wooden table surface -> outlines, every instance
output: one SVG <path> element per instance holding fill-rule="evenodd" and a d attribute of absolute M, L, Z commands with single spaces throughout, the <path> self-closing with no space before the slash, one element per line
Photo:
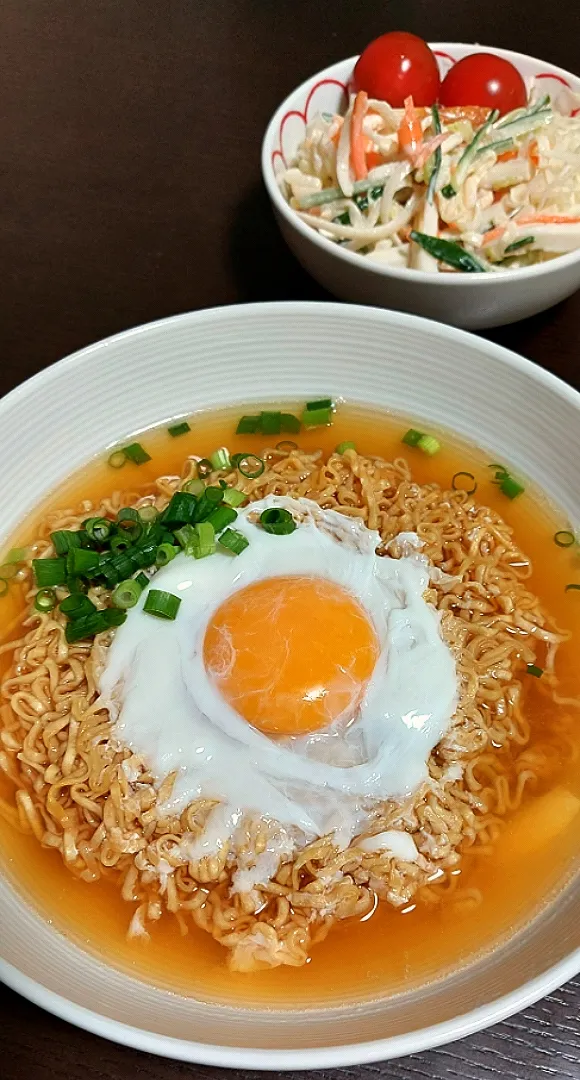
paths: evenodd
<path fill-rule="evenodd" d="M 312 72 L 361 49 L 369 39 L 391 28 L 406 28 L 432 40 L 477 41 L 528 52 L 572 70 L 579 68 L 580 10 L 577 0 L 489 0 L 482 4 L 460 0 L 384 0 L 138 0 L 0 0 L 0 392 L 5 391 L 70 351 L 132 325 L 188 309 L 255 300 L 327 298 L 296 264 L 279 237 L 260 183 L 259 147 L 266 120 L 283 96 Z M 328 1077 L 458 1080 L 580 1078 L 580 982 L 573 982 L 534 1007 L 495 1028 L 445 1048 L 389 1063 L 326 1073 Z M 104 1080 L 165 1080 L 195 1076 L 228 1078 L 221 1070 L 182 1065 L 114 1046 L 49 1016 L 6 989 L 0 988 L 0 1075 L 7 1080 Z M 492 336 L 580 387 L 578 362 L 580 293 L 565 303 L 529 321 L 492 332 Z M 255 1074 L 239 1071 L 240 1080 Z"/>

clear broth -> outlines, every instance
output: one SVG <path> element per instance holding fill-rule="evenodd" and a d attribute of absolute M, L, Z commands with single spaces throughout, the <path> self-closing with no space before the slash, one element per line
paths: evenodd
<path fill-rule="evenodd" d="M 519 815 L 525 814 L 531 801 L 547 789 L 538 787 L 514 816 L 496 846 L 494 857 L 465 856 L 459 868 L 462 886 L 482 891 L 480 906 L 460 908 L 445 902 L 435 907 L 410 904 L 401 912 L 382 902 L 370 919 L 337 923 L 324 942 L 314 947 L 309 965 L 302 968 L 280 968 L 251 975 L 229 972 L 224 949 L 193 924 L 185 938 L 169 913 L 152 927 L 150 942 L 125 940 L 131 910 L 112 882 L 83 883 L 66 870 L 58 853 L 41 848 L 33 836 L 19 834 L 0 818 L 0 861 L 5 871 L 45 919 L 84 948 L 131 975 L 179 993 L 210 1001 L 283 1009 L 329 1006 L 395 994 L 441 977 L 481 955 L 528 922 L 571 876 L 578 856 L 577 819 L 531 856 L 514 847 Z M 477 499 L 498 511 L 514 529 L 523 550 L 531 557 L 535 569 L 530 585 L 563 629 L 572 630 L 572 639 L 558 651 L 562 695 L 580 695 L 576 644 L 580 638 L 580 593 L 564 591 L 568 581 L 580 581 L 579 549 L 562 550 L 553 542 L 554 531 L 568 526 L 539 492 L 530 492 L 511 502 L 490 482 L 489 457 L 446 433 L 441 433 L 442 449 L 434 458 L 400 444 L 402 434 L 410 424 L 397 417 L 341 406 L 331 428 L 313 430 L 297 437 L 301 447 L 329 450 L 344 439 L 353 440 L 361 452 L 391 458 L 403 455 L 410 461 L 415 480 L 448 486 L 456 471 L 469 470 L 478 479 Z M 95 502 L 118 487 L 132 491 L 159 476 L 178 472 L 187 454 L 207 455 L 218 446 L 227 445 L 231 451 L 258 451 L 266 445 L 264 437 L 232 435 L 240 410 L 196 415 L 189 434 L 172 439 L 163 427 L 140 437 L 153 459 L 141 467 L 129 463 L 118 473 L 106 465 L 106 453 L 50 497 L 13 541 L 19 545 L 32 539 L 38 522 L 51 507 L 73 506 L 88 496 Z M 540 736 L 549 706 L 530 676 L 526 689 L 526 703 L 532 723 L 532 740 Z M 3 640 L 10 640 L 10 627 L 23 607 L 15 589 L 0 601 Z M 558 777 L 550 786 L 564 786 L 580 798 L 580 771 L 573 760 L 562 760 Z M 0 792 L 7 796 L 11 786 L 0 777 Z"/>

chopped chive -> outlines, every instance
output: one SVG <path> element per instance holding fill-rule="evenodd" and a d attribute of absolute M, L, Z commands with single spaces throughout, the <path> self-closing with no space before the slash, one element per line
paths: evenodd
<path fill-rule="evenodd" d="M 248 539 L 239 531 L 228 528 L 218 537 L 218 542 L 221 546 L 235 555 L 239 555 L 249 544 Z"/>
<path fill-rule="evenodd" d="M 329 397 L 324 399 L 319 399 L 312 401 L 306 403 L 305 407 L 305 411 L 316 411 L 328 409 L 332 409 L 333 402 Z"/>
<path fill-rule="evenodd" d="M 66 555 L 71 548 L 81 546 L 81 539 L 78 531 L 66 530 L 58 530 L 50 534 L 52 543 L 57 556 L 61 556 Z"/>
<path fill-rule="evenodd" d="M 281 425 L 280 429 L 282 433 L 290 433 L 297 434 L 300 430 L 301 424 L 299 418 L 292 414 L 281 412 Z"/>
<path fill-rule="evenodd" d="M 34 607 L 41 612 L 48 612 L 54 609 L 57 601 L 55 590 L 51 588 L 43 588 L 37 592 L 34 603 Z"/>
<path fill-rule="evenodd" d="M 239 421 L 236 428 L 236 434 L 252 434 L 258 432 L 260 421 L 260 415 L 243 415 Z"/>
<path fill-rule="evenodd" d="M 66 562 L 66 566 L 68 575 L 73 575 L 92 576 L 97 573 L 100 561 L 100 557 L 97 552 L 81 548 L 74 548 L 69 551 Z"/>
<path fill-rule="evenodd" d="M 185 524 L 180 528 L 175 530 L 174 535 L 181 547 L 185 550 L 195 534 L 193 525 L 189 524 Z"/>
<path fill-rule="evenodd" d="M 192 523 L 195 519 L 196 509 L 200 501 L 196 496 L 189 492 L 180 491 L 176 491 L 172 496 L 168 505 L 161 516 L 161 521 L 163 525 L 170 528 L 180 526 L 187 523 Z"/>
<path fill-rule="evenodd" d="M 148 587 L 149 583 L 149 578 L 141 570 L 134 579 L 141 589 L 142 590 Z"/>
<path fill-rule="evenodd" d="M 63 557 L 54 558 L 36 559 L 32 562 L 36 585 L 40 588 L 58 586 L 64 584 L 67 576 L 67 560 Z M 79 551 L 82 549 L 75 549 Z"/>
<path fill-rule="evenodd" d="M 260 415 L 260 432 L 265 435 L 279 434 L 281 431 L 281 412 L 277 411 L 263 411 Z"/>
<path fill-rule="evenodd" d="M 260 523 L 265 532 L 277 535 L 286 535 L 292 533 L 296 528 L 296 524 L 293 517 L 287 510 L 280 508 L 270 508 L 263 511 L 260 517 Z"/>
<path fill-rule="evenodd" d="M 113 523 L 108 519 L 101 517 L 88 518 L 85 524 L 85 529 L 90 539 L 100 545 L 104 544 L 110 537 L 113 527 Z"/>
<path fill-rule="evenodd" d="M 528 236 L 521 239 L 515 241 L 509 244 L 504 250 L 504 255 L 514 252 L 525 246 L 529 245 L 530 243 L 534 243 L 535 237 L 533 236 Z"/>
<path fill-rule="evenodd" d="M 187 433 L 192 430 L 187 420 L 181 422 L 171 426 L 167 428 L 168 434 L 172 437 L 177 437 Z"/>
<path fill-rule="evenodd" d="M 86 593 L 88 589 L 88 585 L 80 577 L 67 575 L 65 586 L 71 594 L 76 593 Z"/>
<path fill-rule="evenodd" d="M 178 611 L 181 604 L 181 599 L 173 594 L 161 590 L 151 589 L 146 597 L 143 610 L 147 613 L 162 619 L 173 621 L 176 617 Z"/>
<path fill-rule="evenodd" d="M 535 677 L 540 678 L 543 674 L 543 669 L 535 664 L 528 663 L 526 669 L 528 674 Z"/>
<path fill-rule="evenodd" d="M 123 467 L 126 463 L 127 459 L 124 450 L 117 450 L 112 452 L 108 459 L 108 465 L 115 469 L 119 469 Z"/>
<path fill-rule="evenodd" d="M 565 587 L 565 591 L 576 591 L 580 590 L 580 584 L 574 583 L 568 583 Z"/>
<path fill-rule="evenodd" d="M 452 488 L 457 491 L 463 491 L 468 495 L 474 494 L 477 489 L 477 482 L 474 475 L 472 473 L 465 471 L 460 471 L 455 473 L 452 479 Z M 466 478 L 473 482 L 471 486 L 467 487 L 458 486 L 456 481 L 461 478 Z"/>
<path fill-rule="evenodd" d="M 433 456 L 441 449 L 441 445 L 437 439 L 434 436 L 427 434 L 422 435 L 417 444 L 417 447 L 429 456 Z"/>
<path fill-rule="evenodd" d="M 110 551 L 114 554 L 118 554 L 126 551 L 133 546 L 133 542 L 131 536 L 127 533 L 124 535 L 120 533 L 111 537 L 110 544 Z"/>
<path fill-rule="evenodd" d="M 213 470 L 212 462 L 206 458 L 201 458 L 197 463 L 197 467 L 198 477 L 202 479 L 210 475 Z"/>
<path fill-rule="evenodd" d="M 560 547 L 565 548 L 573 546 L 575 542 L 575 534 L 568 530 L 560 530 L 555 533 L 553 538 L 556 544 Z"/>
<path fill-rule="evenodd" d="M 84 618 L 97 612 L 97 608 L 87 596 L 81 593 L 74 593 L 62 601 L 60 605 L 60 611 L 73 621 L 79 618 Z"/>
<path fill-rule="evenodd" d="M 93 637 L 97 634 L 122 624 L 126 618 L 126 612 L 112 608 L 108 608 L 91 615 L 69 622 L 65 631 L 66 640 L 71 643 Z"/>
<path fill-rule="evenodd" d="M 238 462 L 237 467 L 239 472 L 245 477 L 251 479 L 255 479 L 265 472 L 265 465 L 263 460 L 254 454 L 245 454 Z"/>
<path fill-rule="evenodd" d="M 140 508 L 138 512 L 140 520 L 143 524 L 150 525 L 157 521 L 159 517 L 159 512 L 155 506 L 149 504 Z"/>
<path fill-rule="evenodd" d="M 222 470 L 230 468 L 231 462 L 229 452 L 226 447 L 221 447 L 210 455 L 210 460 L 213 470 Z"/>
<path fill-rule="evenodd" d="M 197 497 L 202 494 L 205 489 L 204 481 L 198 477 L 197 478 L 193 478 L 183 484 L 182 490 Z"/>
<path fill-rule="evenodd" d="M 161 568 L 165 566 L 174 559 L 178 552 L 178 548 L 169 543 L 163 543 L 158 546 L 156 557 L 156 565 Z"/>
<path fill-rule="evenodd" d="M 281 452 L 289 454 L 298 449 L 298 445 L 294 441 L 288 440 L 283 440 L 275 445 L 275 449 Z"/>
<path fill-rule="evenodd" d="M 415 429 L 411 428 L 406 432 L 401 441 L 407 445 L 413 447 L 417 446 L 420 441 L 424 436 L 424 433 Z"/>
<path fill-rule="evenodd" d="M 513 499 L 524 492 L 525 490 L 524 486 L 519 483 L 515 480 L 510 475 L 506 475 L 500 483 L 500 491 L 508 497 L 508 498 Z"/>
<path fill-rule="evenodd" d="M 235 508 L 239 506 L 247 499 L 247 494 L 236 488 L 228 487 L 223 491 L 223 502 L 227 505 Z"/>
<path fill-rule="evenodd" d="M 317 409 L 307 406 L 302 414 L 302 422 L 305 427 L 328 426 L 332 423 L 332 407 L 324 405 Z"/>
<path fill-rule="evenodd" d="M 441 194 L 445 199 L 449 199 L 453 197 L 456 193 L 454 188 L 452 184 L 448 184 L 441 188 Z"/>
<path fill-rule="evenodd" d="M 212 512 L 222 501 L 223 489 L 215 486 L 208 486 L 197 501 L 191 519 L 190 523 L 195 524 L 206 520 Z"/>
<path fill-rule="evenodd" d="M 216 550 L 215 533 L 213 525 L 208 521 L 204 521 L 197 523 L 194 527 L 194 533 L 187 545 L 185 551 L 187 555 L 190 555 L 197 559 L 203 558 L 213 554 Z"/>
<path fill-rule="evenodd" d="M 335 451 L 338 454 L 344 454 L 348 450 L 356 450 L 356 446 L 354 442 L 346 440 L 340 443 L 336 446 Z"/>
<path fill-rule="evenodd" d="M 137 465 L 143 464 L 151 460 L 151 457 L 140 443 L 136 442 L 123 447 L 123 452 L 128 460 Z"/>
<path fill-rule="evenodd" d="M 127 579 L 116 586 L 111 597 L 113 605 L 118 609 L 125 610 L 132 608 L 136 605 L 141 594 L 143 588 L 138 579 Z M 148 585 L 148 579 L 143 575 L 138 575 L 145 578 L 145 581 Z"/>
<path fill-rule="evenodd" d="M 237 517 L 237 511 L 231 506 L 223 504 L 215 508 L 206 520 L 206 521 L 212 525 L 215 533 L 217 534 L 232 523 Z"/>

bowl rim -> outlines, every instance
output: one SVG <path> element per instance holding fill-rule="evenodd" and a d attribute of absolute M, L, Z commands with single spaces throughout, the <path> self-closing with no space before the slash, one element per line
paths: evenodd
<path fill-rule="evenodd" d="M 92 1033 L 135 1049 L 190 1063 L 270 1071 L 348 1066 L 392 1059 L 452 1042 L 498 1022 L 549 994 L 580 971 L 580 947 L 538 975 L 509 992 L 470 1011 L 425 1028 L 374 1040 L 327 1047 L 302 1047 L 298 1049 L 269 1049 L 201 1043 L 153 1032 L 113 1019 L 77 1003 L 37 982 L 0 958 L 0 977 L 5 984 L 35 1004 L 64 1020 Z M 474 340 L 486 353 L 535 382 L 545 385 L 551 392 L 574 406 L 580 416 L 580 393 L 557 376 L 505 347 L 461 329 L 411 314 L 368 306 L 316 301 L 279 301 L 217 307 L 178 314 L 136 326 L 93 343 L 73 353 L 21 383 L 0 400 L 0 420 L 14 404 L 44 384 L 50 384 L 69 368 L 98 362 L 104 349 L 182 324 L 194 327 L 200 322 L 252 320 L 254 315 L 284 313 L 300 318 L 324 309 L 337 318 L 372 319 L 406 328 L 417 326 L 430 335 L 464 344 L 467 348 Z"/>
<path fill-rule="evenodd" d="M 498 274 L 434 274 L 410 268 L 399 268 L 381 265 L 374 260 L 367 260 L 324 237 L 300 219 L 282 196 L 271 162 L 271 155 L 283 115 L 294 107 L 292 103 L 296 95 L 303 92 L 305 97 L 312 85 L 329 76 L 337 66 L 357 63 L 358 54 L 334 62 L 308 78 L 288 93 L 271 117 L 262 140 L 261 155 L 262 176 L 269 196 L 276 210 L 301 236 L 310 241 L 323 252 L 331 253 L 344 263 L 387 279 L 391 278 L 421 285 L 429 284 L 438 288 L 463 286 L 485 288 L 499 282 L 515 282 L 541 277 L 556 270 L 574 266 L 580 262 L 580 248 L 542 263 L 516 269 L 505 270 Z M 442 52 L 451 48 L 469 49 L 473 52 L 491 52 L 509 61 L 520 60 L 545 63 L 539 58 L 511 50 L 489 46 L 459 42 L 429 42 L 430 49 Z M 562 78 L 578 82 L 580 77 L 545 60 L 552 72 Z"/>

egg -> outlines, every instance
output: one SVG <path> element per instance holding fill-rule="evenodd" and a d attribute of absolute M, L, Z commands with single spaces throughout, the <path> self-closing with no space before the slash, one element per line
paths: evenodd
<path fill-rule="evenodd" d="M 99 680 L 101 703 L 111 712 L 116 740 L 146 760 L 158 784 L 171 772 L 177 775 L 164 811 L 178 814 L 194 799 L 205 796 L 220 802 L 196 855 L 217 849 L 247 815 L 274 821 L 307 840 L 333 832 L 343 845 L 361 830 L 377 803 L 411 794 L 426 777 L 428 755 L 447 730 L 457 704 L 457 677 L 453 655 L 441 635 L 439 612 L 423 598 L 431 573 L 425 559 L 409 546 L 410 555 L 398 559 L 376 554 L 380 536 L 358 520 L 302 499 L 271 496 L 240 511 L 235 526 L 250 542 L 238 557 L 224 550 L 198 561 L 181 553 L 154 577 L 154 587 L 178 595 L 182 602 L 175 621 L 158 620 L 142 610 L 146 591 L 116 633 Z M 291 512 L 298 526 L 288 535 L 270 535 L 258 522 L 262 510 L 281 507 Z"/>

